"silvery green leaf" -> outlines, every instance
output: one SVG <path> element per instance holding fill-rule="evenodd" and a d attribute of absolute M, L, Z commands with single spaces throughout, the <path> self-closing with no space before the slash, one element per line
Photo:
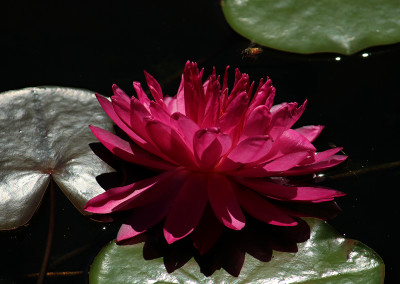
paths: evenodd
<path fill-rule="evenodd" d="M 112 123 L 98 103 L 93 92 L 85 90 L 57 87 L 37 87 L 0 93 L 0 229 L 12 229 L 26 224 L 39 206 L 51 178 L 56 182 L 59 187 L 80 212 L 88 200 L 104 191 L 98 184 L 95 178 L 99 174 L 112 171 L 110 167 L 93 154 L 88 143 L 98 142 L 87 125 L 92 124 L 111 130 Z"/>

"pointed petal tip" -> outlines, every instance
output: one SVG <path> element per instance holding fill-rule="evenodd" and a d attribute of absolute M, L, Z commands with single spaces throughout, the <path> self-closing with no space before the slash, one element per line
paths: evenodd
<path fill-rule="evenodd" d="M 246 224 L 245 221 L 242 222 L 236 219 L 235 221 L 231 220 L 225 220 L 223 219 L 222 221 L 224 225 L 225 226 L 233 230 L 234 230 L 238 231 L 243 229 L 244 228 Z"/>
<path fill-rule="evenodd" d="M 269 223 L 269 224 L 277 226 L 288 227 L 293 227 L 298 225 L 298 222 L 296 221 L 291 222 L 287 223 L 283 223 L 278 221 L 272 221 L 270 222 Z"/>
<path fill-rule="evenodd" d="M 191 230 L 187 233 L 182 236 L 176 237 L 174 236 L 164 228 L 163 231 L 164 237 L 168 244 L 171 244 L 181 239 L 182 239 L 187 236 L 191 233 L 192 233 L 193 229 Z"/>

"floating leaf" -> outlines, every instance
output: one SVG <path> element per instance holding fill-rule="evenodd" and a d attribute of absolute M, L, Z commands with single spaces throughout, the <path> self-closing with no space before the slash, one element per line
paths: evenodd
<path fill-rule="evenodd" d="M 38 207 L 52 177 L 64 193 L 79 210 L 83 212 L 83 207 L 88 200 L 105 191 L 97 183 L 95 177 L 102 173 L 112 171 L 110 167 L 94 155 L 88 144 L 98 141 L 92 134 L 88 126 L 90 124 L 101 125 L 111 131 L 112 123 L 99 105 L 93 93 L 85 90 L 54 87 L 38 87 L 6 92 L 0 95 L 0 229 L 12 229 L 26 224 L 30 219 Z"/>
<path fill-rule="evenodd" d="M 143 244 L 120 246 L 113 241 L 103 248 L 94 260 L 90 272 L 90 284 L 112 283 L 248 283 L 252 282 L 265 283 L 383 283 L 384 275 L 384 265 L 382 259 L 372 250 L 358 241 L 345 238 L 334 230 L 331 226 L 324 222 L 316 219 L 306 219 L 311 228 L 311 238 L 299 245 L 299 249 L 297 253 L 274 252 L 273 259 L 269 262 L 260 262 L 247 254 L 240 277 L 234 277 L 223 270 L 219 270 L 209 277 L 204 276 L 200 271 L 198 264 L 192 259 L 183 266 L 172 273 L 167 273 L 161 258 L 147 261 L 143 259 Z"/>
<path fill-rule="evenodd" d="M 228 22 L 235 31 L 254 42 L 269 47 L 281 50 L 299 53 L 332 52 L 351 54 L 371 46 L 395 43 L 400 41 L 400 6 L 398 1 L 394 0 L 377 1 L 373 0 L 355 0 L 351 1 L 343 0 L 319 0 L 309 1 L 287 0 L 274 1 L 270 0 L 222 0 L 223 11 Z"/>

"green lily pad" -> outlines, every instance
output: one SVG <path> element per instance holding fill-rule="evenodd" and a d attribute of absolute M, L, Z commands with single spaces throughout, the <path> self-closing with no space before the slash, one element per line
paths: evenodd
<path fill-rule="evenodd" d="M 114 170 L 94 154 L 88 144 L 98 142 L 88 127 L 89 124 L 99 125 L 103 128 L 111 130 L 113 123 L 104 112 L 98 103 L 93 92 L 85 90 L 57 87 L 37 87 L 5 92 L 0 94 L 0 221 L 0 230 L 14 229 L 27 223 L 38 207 L 51 179 L 52 178 L 77 209 L 83 213 L 83 207 L 88 200 L 105 191 L 97 183 L 96 176 Z"/>
<path fill-rule="evenodd" d="M 209 277 L 204 276 L 200 271 L 198 264 L 192 258 L 184 266 L 171 273 L 167 272 L 161 258 L 150 260 L 143 260 L 143 244 L 119 246 L 113 241 L 103 248 L 95 259 L 91 267 L 89 278 L 91 284 L 114 283 L 251 283 L 363 283 L 367 284 L 384 283 L 384 264 L 381 258 L 371 249 L 358 241 L 345 238 L 337 232 L 329 225 L 322 221 L 308 218 L 307 221 L 311 228 L 311 236 L 309 240 L 298 245 L 299 251 L 295 253 L 274 252 L 272 260 L 268 262 L 261 262 L 247 254 L 240 276 L 235 278 L 223 270 L 219 270 Z"/>
<path fill-rule="evenodd" d="M 334 52 L 345 54 L 351 54 L 371 46 L 388 44 L 400 42 L 400 6 L 398 0 L 384 0 L 380 1 L 372 0 L 312 0 L 308 1 L 290 0 L 281 0 L 277 1 L 267 0 L 223 0 L 221 4 L 226 19 L 233 29 L 243 36 L 258 44 L 285 51 L 300 53 Z"/>

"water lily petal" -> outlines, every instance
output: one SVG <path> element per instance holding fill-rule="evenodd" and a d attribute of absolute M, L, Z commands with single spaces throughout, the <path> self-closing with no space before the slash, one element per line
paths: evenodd
<path fill-rule="evenodd" d="M 339 155 L 334 155 L 329 158 L 320 162 L 308 165 L 296 167 L 290 170 L 285 172 L 284 175 L 289 176 L 303 175 L 310 174 L 323 171 L 331 168 L 341 163 L 347 159 L 347 156 Z"/>
<path fill-rule="evenodd" d="M 192 232 L 199 222 L 206 206 L 208 201 L 207 188 L 207 177 L 203 174 L 197 173 L 191 173 L 188 177 L 182 187 L 175 199 L 165 221 L 164 228 L 164 234 L 165 238 L 169 244 L 183 238 Z"/>
<path fill-rule="evenodd" d="M 154 177 L 146 179 L 124 186 L 110 189 L 87 202 L 84 209 L 89 212 L 96 213 L 106 214 L 111 212 L 124 210 L 148 204 L 155 200 L 156 200 L 166 192 L 176 189 L 181 181 L 182 177 L 180 177 L 181 173 L 177 170 L 170 170 L 162 173 Z"/>
<path fill-rule="evenodd" d="M 173 113 L 178 112 L 177 107 L 177 101 L 176 97 L 173 97 L 167 96 L 165 97 L 164 98 L 164 102 L 168 109 L 170 113 Z"/>
<path fill-rule="evenodd" d="M 218 125 L 221 129 L 223 133 L 230 134 L 232 130 L 239 126 L 242 119 L 245 111 L 247 107 L 249 98 L 246 92 L 242 92 L 229 104 L 224 114 L 219 118 Z"/>
<path fill-rule="evenodd" d="M 339 207 L 335 201 L 331 201 L 318 203 L 312 203 L 284 202 L 276 200 L 271 200 L 272 203 L 279 207 L 282 211 L 291 216 L 303 218 L 304 217 L 311 217 L 320 219 L 325 220 L 333 218 L 338 215 L 341 211 L 340 207 Z"/>
<path fill-rule="evenodd" d="M 111 100 L 114 110 L 121 120 L 130 127 L 131 127 L 130 108 L 130 102 L 131 98 L 128 97 L 118 86 L 114 84 L 113 87 L 114 96 L 111 96 Z"/>
<path fill-rule="evenodd" d="M 317 163 L 321 161 L 325 160 L 334 155 L 343 149 L 342 147 L 338 147 L 336 148 L 328 149 L 328 150 L 321 152 L 316 153 L 313 155 L 312 155 L 303 161 L 300 165 L 305 165 Z"/>
<path fill-rule="evenodd" d="M 163 99 L 163 95 L 161 87 L 158 82 L 154 79 L 154 77 L 145 71 L 144 72 L 145 78 L 147 82 L 147 84 L 153 97 L 155 100 L 156 101 L 162 100 Z"/>
<path fill-rule="evenodd" d="M 236 169 L 245 164 L 250 164 L 259 160 L 265 156 L 269 152 L 272 147 L 272 142 L 268 135 L 260 135 L 248 138 L 239 143 L 227 156 L 224 160 L 218 167 L 218 171 L 231 171 Z"/>
<path fill-rule="evenodd" d="M 217 121 L 219 113 L 220 105 L 220 84 L 218 80 L 213 77 L 211 77 L 210 81 L 207 88 L 205 96 L 206 98 L 206 102 L 207 102 L 205 106 L 204 116 L 201 122 L 201 127 L 203 128 L 207 128 L 212 127 L 217 125 Z"/>
<path fill-rule="evenodd" d="M 299 152 L 309 152 L 310 156 L 316 152 L 316 149 L 307 138 L 303 136 L 299 133 L 292 129 L 288 129 L 283 132 L 280 136 L 278 140 L 274 141 L 271 151 L 261 161 L 269 161 L 288 154 Z"/>
<path fill-rule="evenodd" d="M 200 254 L 204 254 L 210 250 L 214 246 L 224 230 L 224 225 L 220 222 L 218 220 L 214 214 L 210 206 L 207 206 L 199 223 L 196 227 L 192 234 L 193 243 L 196 248 L 200 253 Z"/>
<path fill-rule="evenodd" d="M 237 178 L 236 181 L 245 186 L 252 189 L 265 196 L 285 201 L 312 202 L 316 203 L 330 201 L 337 197 L 344 196 L 345 194 L 339 191 L 327 188 L 319 187 L 284 186 L 284 185 L 271 182 L 264 179 Z"/>
<path fill-rule="evenodd" d="M 191 151 L 193 151 L 193 141 L 195 133 L 199 130 L 199 126 L 185 115 L 180 113 L 173 113 L 171 117 L 171 124 L 176 126 L 175 127 L 175 128 L 183 138 L 186 143 L 186 144 Z"/>
<path fill-rule="evenodd" d="M 150 137 L 162 152 L 177 163 L 184 166 L 191 168 L 196 166 L 194 159 L 194 155 L 177 132 L 176 130 L 165 124 L 159 121 L 148 120 L 146 125 L 146 129 Z"/>
<path fill-rule="evenodd" d="M 194 121 L 197 122 L 198 114 L 198 98 L 196 95 L 195 85 L 193 81 L 193 77 L 194 69 L 197 69 L 197 65 L 188 61 L 187 62 L 185 66 L 183 75 L 184 81 L 184 97 L 185 115 L 187 116 Z"/>
<path fill-rule="evenodd" d="M 184 89 L 184 77 L 182 74 L 181 79 L 181 81 L 179 86 L 178 91 L 175 97 L 176 99 L 176 112 L 179 112 L 183 114 L 186 114 L 185 110 L 185 106 Z M 171 110 L 171 113 L 175 112 Z"/>
<path fill-rule="evenodd" d="M 203 129 L 197 131 L 194 137 L 193 142 L 195 154 L 199 164 L 202 169 L 209 169 L 213 167 L 219 160 L 221 156 L 227 152 L 231 146 L 231 140 L 229 136 L 225 134 L 220 133 L 219 129 L 213 128 Z"/>
<path fill-rule="evenodd" d="M 271 122 L 271 127 L 268 134 L 275 140 L 275 139 L 279 138 L 282 133 L 286 130 L 292 127 L 294 124 L 300 117 L 304 111 L 307 103 L 306 101 L 297 109 L 297 103 L 285 103 L 271 108 L 272 117 Z"/>
<path fill-rule="evenodd" d="M 122 129 L 134 142 L 141 146 L 145 148 L 146 147 L 145 145 L 149 143 L 146 141 L 128 127 L 119 117 L 115 112 L 115 111 L 110 101 L 106 98 L 100 95 L 96 94 L 96 97 L 100 104 L 103 109 L 106 113 L 118 127 Z"/>
<path fill-rule="evenodd" d="M 320 134 L 324 127 L 325 126 L 319 125 L 315 125 L 317 126 L 312 125 L 310 126 L 306 126 L 295 129 L 295 131 L 296 131 L 301 134 L 305 137 L 311 142 L 313 142 Z"/>
<path fill-rule="evenodd" d="M 255 108 L 259 106 L 265 105 L 267 107 L 268 111 L 271 107 L 275 93 L 275 89 L 272 85 L 272 81 L 268 79 L 267 80 L 267 81 L 258 88 L 257 89 L 249 107 L 249 111 L 251 111 Z M 267 104 L 267 100 L 271 95 L 272 99 L 268 100 Z"/>
<path fill-rule="evenodd" d="M 255 218 L 272 225 L 283 226 L 296 226 L 297 222 L 292 218 L 286 214 L 281 210 L 253 191 L 248 189 L 238 188 L 236 192 L 239 198 L 240 204 L 244 210 Z"/>
<path fill-rule="evenodd" d="M 248 89 L 249 77 L 247 74 L 243 74 L 243 76 L 237 67 L 235 70 L 235 80 L 233 88 L 228 98 L 227 105 L 228 107 L 234 99 L 243 92 L 246 92 L 247 94 Z"/>
<path fill-rule="evenodd" d="M 210 203 L 214 213 L 218 220 L 227 227 L 236 230 L 241 230 L 245 225 L 245 218 L 241 209 L 237 198 L 233 189 L 232 184 L 225 176 L 214 174 L 210 174 L 208 177 L 208 184 L 207 186 Z"/>
<path fill-rule="evenodd" d="M 241 140 L 253 136 L 261 135 L 265 135 L 269 127 L 269 124 L 271 120 L 272 115 L 270 114 L 269 110 L 266 106 L 262 105 L 255 108 L 247 117 L 244 123 L 243 130 L 241 137 Z"/>
<path fill-rule="evenodd" d="M 150 104 L 150 109 L 151 115 L 153 118 L 153 119 L 161 121 L 169 121 L 171 115 L 170 114 L 168 109 L 166 108 L 164 103 L 162 104 L 156 103 L 153 101 L 151 101 Z"/>
<path fill-rule="evenodd" d="M 133 82 L 133 86 L 137 95 L 137 96 L 139 100 L 146 109 L 149 110 L 150 102 L 150 100 L 147 95 L 144 91 L 139 82 Z"/>
<path fill-rule="evenodd" d="M 173 198 L 163 198 L 151 204 L 139 207 L 133 209 L 131 214 L 124 221 L 118 233 L 116 240 L 119 242 L 132 238 L 146 231 L 161 221 L 166 216 L 169 211 Z"/>
<path fill-rule="evenodd" d="M 114 95 L 113 97 L 122 104 L 129 105 L 130 97 L 121 89 L 115 84 L 114 85 L 113 83 L 112 88 Z"/>
<path fill-rule="evenodd" d="M 269 172 L 281 172 L 286 171 L 300 164 L 303 160 L 307 158 L 309 154 L 308 152 L 294 152 L 296 153 L 291 153 L 280 157 L 266 164 L 262 167 L 265 170 Z"/>
<path fill-rule="evenodd" d="M 155 169 L 164 170 L 168 170 L 176 167 L 170 163 L 155 156 L 146 151 L 139 147 L 134 144 L 130 143 L 111 133 L 103 129 L 93 126 L 89 126 L 93 133 L 102 144 L 114 154 L 120 158 L 126 161 L 138 164 L 149 167 Z"/>

